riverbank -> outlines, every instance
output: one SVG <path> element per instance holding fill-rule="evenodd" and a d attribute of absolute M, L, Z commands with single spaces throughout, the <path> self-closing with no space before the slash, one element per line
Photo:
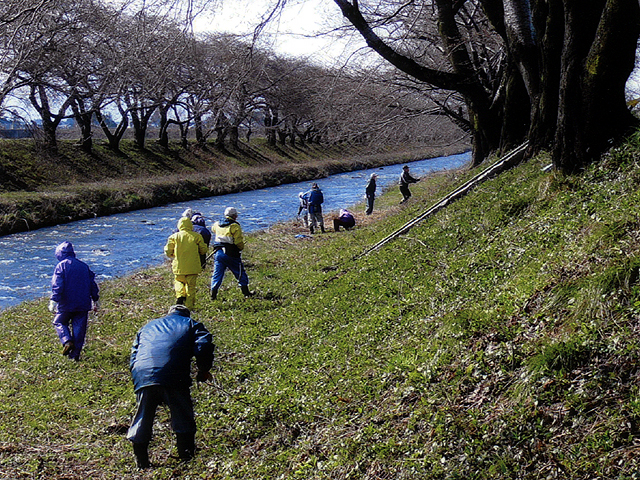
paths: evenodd
<path fill-rule="evenodd" d="M 61 144 L 59 157 L 53 158 L 36 154 L 27 142 L 0 141 L 0 170 L 6 174 L 0 192 L 0 236 L 83 219 L 97 217 L 212 196 L 258 189 L 282 184 L 315 179 L 338 173 L 448 155 L 468 150 L 466 145 L 440 147 L 408 146 L 400 150 L 396 147 L 371 151 L 356 146 L 326 147 L 315 145 L 270 147 L 263 142 L 246 145 L 235 151 L 214 149 L 186 151 L 178 149 L 166 151 L 152 146 L 141 152 L 125 142 L 122 155 L 115 155 L 105 148 L 96 147 L 94 155 L 88 156 L 70 144 Z"/>
<path fill-rule="evenodd" d="M 80 256 L 91 265 L 100 280 L 131 274 L 136 269 L 160 265 L 166 259 L 162 253 L 167 236 L 175 229 L 177 219 L 187 206 L 203 214 L 209 226 L 218 219 L 228 205 L 232 205 L 240 211 L 242 226 L 245 233 L 267 228 L 277 223 L 295 219 L 298 208 L 298 193 L 309 189 L 310 182 L 304 181 L 272 187 L 198 199 L 97 218 L 93 218 L 36 230 L 28 233 L 2 237 L 3 248 L 0 252 L 0 310 L 27 300 L 48 294 L 48 283 L 41 280 L 51 275 L 52 250 L 63 238 L 72 242 Z M 358 203 L 363 197 L 364 188 L 371 173 L 378 173 L 378 192 L 393 186 L 399 199 L 397 180 L 401 166 L 389 166 L 327 176 L 319 181 L 325 193 L 324 211 L 329 226 L 333 213 L 344 207 L 355 208 L 354 213 L 361 218 L 365 216 Z M 421 176 L 438 171 L 467 171 L 470 152 L 409 163 L 414 175 Z M 22 272 L 18 277 L 16 271 Z"/>
<path fill-rule="evenodd" d="M 189 464 L 178 461 L 166 411 L 161 408 L 150 450 L 154 469 L 136 472 L 130 444 L 124 437 L 136 404 L 128 367 L 131 342 L 141 325 L 165 312 L 174 300 L 171 271 L 166 265 L 102 284 L 101 310 L 90 321 L 84 359 L 77 365 L 64 358 L 52 328 L 46 298 L 24 303 L 0 314 L 0 432 L 0 464 L 7 478 L 90 479 L 141 479 L 202 478 L 220 480 L 388 478 L 410 480 L 463 478 L 499 480 L 553 478 L 590 479 L 632 479 L 640 469 L 639 346 L 640 316 L 640 226 L 637 215 L 640 141 L 638 136 L 577 177 L 544 172 L 549 156 L 537 157 L 487 182 L 383 248 L 355 261 L 359 253 L 419 214 L 464 181 L 464 175 L 434 175 L 412 186 L 413 199 L 399 207 L 397 190 L 377 198 L 377 217 L 351 231 L 296 238 L 299 226 L 286 223 L 248 237 L 244 257 L 254 296 L 245 300 L 233 278 L 226 278 L 216 303 L 206 298 L 208 275 L 199 276 L 197 318 L 211 330 L 217 347 L 213 382 L 193 385 L 199 452 Z"/>

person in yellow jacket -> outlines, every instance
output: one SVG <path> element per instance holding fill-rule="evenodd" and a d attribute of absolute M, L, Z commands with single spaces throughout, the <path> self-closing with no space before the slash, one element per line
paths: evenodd
<path fill-rule="evenodd" d="M 222 284 L 225 272 L 229 268 L 237 280 L 242 292 L 246 298 L 252 295 L 248 288 L 249 280 L 241 259 L 241 252 L 244 248 L 244 239 L 241 227 L 237 221 L 238 213 L 234 207 L 229 207 L 225 209 L 224 218 L 213 225 L 213 232 L 215 236 L 213 245 L 214 251 L 214 261 L 211 284 L 210 295 L 212 300 L 216 300 L 219 288 Z"/>
<path fill-rule="evenodd" d="M 186 306 L 189 310 L 193 310 L 195 306 L 196 292 L 196 283 L 198 274 L 202 272 L 201 255 L 206 255 L 208 248 L 203 239 L 201 234 L 193 231 L 193 225 L 190 218 L 183 216 L 178 222 L 178 232 L 171 235 L 168 240 L 164 248 L 164 252 L 168 257 L 172 259 L 172 270 L 174 274 L 174 288 L 177 299 L 176 304 L 181 304 Z"/>

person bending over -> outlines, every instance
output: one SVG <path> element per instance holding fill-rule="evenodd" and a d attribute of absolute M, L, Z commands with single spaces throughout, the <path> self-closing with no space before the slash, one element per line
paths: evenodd
<path fill-rule="evenodd" d="M 212 378 L 209 371 L 212 366 L 214 354 L 214 346 L 211 335 L 203 324 L 190 318 L 190 310 L 182 305 L 176 305 L 170 308 L 168 315 L 150 321 L 138 331 L 132 345 L 130 359 L 130 370 L 136 396 L 136 410 L 127 434 L 127 439 L 131 441 L 138 468 L 148 468 L 152 465 L 149 460 L 148 448 L 152 435 L 152 429 L 157 408 L 161 403 L 168 406 L 171 418 L 171 426 L 176 435 L 178 455 L 181 460 L 189 460 L 195 455 L 195 440 L 196 426 L 192 401 L 190 393 L 191 379 L 191 358 L 195 357 L 198 371 L 196 377 L 196 381 L 206 381 Z"/>

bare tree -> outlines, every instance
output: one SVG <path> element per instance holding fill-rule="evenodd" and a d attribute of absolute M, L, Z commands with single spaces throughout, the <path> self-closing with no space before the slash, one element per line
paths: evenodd
<path fill-rule="evenodd" d="M 4 105 L 5 97 L 12 91 L 25 85 L 19 78 L 19 65 L 33 53 L 32 48 L 39 48 L 37 41 L 24 41 L 36 37 L 41 30 L 46 27 L 48 16 L 54 5 L 54 0 L 6 0 L 0 4 L 0 55 L 0 69 L 2 73 L 0 79 L 0 105 Z"/>
<path fill-rule="evenodd" d="M 638 123 L 624 103 L 624 84 L 632 69 L 640 25 L 640 6 L 636 0 L 597 0 L 593 2 L 528 0 L 482 0 L 382 1 L 334 0 L 346 18 L 360 33 L 370 47 L 394 66 L 422 82 L 443 89 L 458 92 L 463 96 L 474 141 L 474 163 L 479 164 L 491 151 L 505 149 L 528 138 L 533 153 L 554 144 L 553 157 L 556 166 L 568 172 L 576 171 L 597 157 L 609 144 Z"/>
<path fill-rule="evenodd" d="M 61 121 L 67 117 L 67 112 L 76 94 L 75 89 L 69 90 L 60 74 L 64 65 L 68 64 L 70 56 L 69 45 L 73 44 L 71 37 L 76 20 L 73 14 L 67 15 L 68 3 L 59 0 L 51 9 L 39 12 L 37 32 L 32 30 L 33 24 L 27 25 L 25 30 L 17 32 L 10 47 L 18 61 L 12 65 L 9 75 L 14 78 L 12 89 L 22 86 L 27 86 L 29 90 L 28 98 L 41 119 L 44 145 L 52 154 L 57 152 L 56 131 Z M 22 55 L 27 50 L 29 55 Z"/>

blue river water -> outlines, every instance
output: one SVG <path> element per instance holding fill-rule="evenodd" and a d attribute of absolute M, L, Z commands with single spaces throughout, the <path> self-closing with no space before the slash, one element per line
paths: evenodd
<path fill-rule="evenodd" d="M 95 273 L 98 281 L 122 276 L 143 268 L 161 265 L 166 259 L 162 250 L 167 238 L 174 230 L 181 214 L 188 206 L 204 215 L 208 226 L 220 218 L 226 206 L 234 206 L 239 212 L 238 219 L 245 233 L 265 229 L 274 224 L 295 218 L 298 207 L 298 192 L 309 190 L 312 182 L 306 181 L 257 190 L 219 196 L 86 220 L 0 237 L 0 310 L 18 304 L 23 301 L 49 295 L 51 276 L 56 263 L 54 252 L 56 246 L 64 240 L 72 242 L 78 258 L 86 262 Z M 383 188 L 396 184 L 402 169 L 400 164 L 386 167 L 343 173 L 316 180 L 324 194 L 323 213 L 327 213 L 362 202 L 364 198 L 364 189 L 371 173 L 378 173 L 378 195 Z M 456 155 L 410 162 L 411 175 L 420 177 L 431 172 L 462 167 L 470 161 L 470 152 Z"/>

